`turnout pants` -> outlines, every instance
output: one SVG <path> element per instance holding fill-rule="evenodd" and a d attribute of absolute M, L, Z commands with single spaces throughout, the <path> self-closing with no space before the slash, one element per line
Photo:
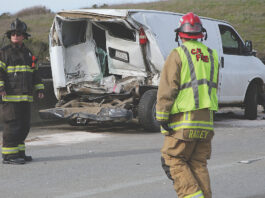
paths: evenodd
<path fill-rule="evenodd" d="M 3 158 L 10 156 L 19 155 L 23 156 L 24 154 L 25 156 L 25 144 L 24 142 L 28 134 L 30 129 L 30 125 L 31 107 L 29 102 L 6 102 L 8 103 L 3 103 L 1 109 L 2 111 L 4 132 L 3 130 L 3 139 L 2 152 Z"/>
<path fill-rule="evenodd" d="M 169 179 L 173 181 L 175 191 L 176 191 L 179 198 L 211 198 L 212 196 L 210 184 L 210 180 L 207 167 L 207 159 L 210 159 L 211 151 L 211 139 L 202 141 L 198 140 L 192 141 L 186 141 L 182 140 L 169 136 L 165 136 L 164 144 L 161 150 L 162 156 L 161 158 L 162 166 Z"/>

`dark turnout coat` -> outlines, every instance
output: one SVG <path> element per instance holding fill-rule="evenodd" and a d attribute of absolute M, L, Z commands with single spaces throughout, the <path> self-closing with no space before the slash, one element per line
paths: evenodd
<path fill-rule="evenodd" d="M 37 91 L 42 91 L 44 88 L 44 86 L 39 75 L 37 66 L 35 63 L 35 58 L 32 54 L 30 50 L 23 44 L 20 46 L 13 44 L 11 44 L 6 46 L 0 50 L 0 89 L 6 91 L 7 95 L 3 97 L 3 101 L 10 102 L 19 102 L 23 101 L 32 102 L 33 100 L 33 93 L 34 89 Z"/>

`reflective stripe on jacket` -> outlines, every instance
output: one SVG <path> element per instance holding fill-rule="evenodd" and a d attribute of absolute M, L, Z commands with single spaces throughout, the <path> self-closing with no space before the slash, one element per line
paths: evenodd
<path fill-rule="evenodd" d="M 213 131 L 214 130 L 213 119 L 213 111 L 209 111 L 208 109 L 200 109 L 200 110 L 184 112 L 185 113 L 180 113 L 174 114 L 170 116 L 170 120 L 169 127 L 173 129 L 175 131 L 180 131 L 184 133 L 179 134 L 175 135 L 180 139 L 191 139 L 189 140 L 196 139 L 206 139 L 210 138 L 209 133 L 209 131 Z M 165 134 L 169 133 L 161 127 L 161 133 Z M 190 130 L 186 131 L 186 129 L 194 129 L 190 131 Z"/>
<path fill-rule="evenodd" d="M 27 95 L 6 95 L 2 97 L 3 101 L 14 102 L 23 102 L 21 101 L 26 102 L 33 102 L 33 96 Z"/>

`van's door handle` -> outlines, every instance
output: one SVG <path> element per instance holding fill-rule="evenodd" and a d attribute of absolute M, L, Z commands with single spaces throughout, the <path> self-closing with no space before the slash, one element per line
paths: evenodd
<path fill-rule="evenodd" d="M 224 57 L 221 57 L 221 62 L 220 63 L 222 68 L 224 68 Z"/>

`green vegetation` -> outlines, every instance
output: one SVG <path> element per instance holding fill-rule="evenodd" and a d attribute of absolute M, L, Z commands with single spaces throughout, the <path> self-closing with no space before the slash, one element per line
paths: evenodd
<path fill-rule="evenodd" d="M 111 6 L 104 4 L 103 8 L 114 8 L 125 9 L 129 8 L 136 9 L 142 9 L 159 10 L 186 13 L 191 11 L 201 16 L 213 18 L 227 21 L 235 27 L 244 40 L 252 40 L 254 49 L 258 51 L 258 57 L 265 59 L 265 8 L 265 0 L 185 0 L 173 0 L 163 1 L 165 0 L 159 2 L 135 4 L 127 4 Z M 41 62 L 45 62 L 48 56 L 48 34 L 55 14 L 48 9 L 40 6 L 38 7 L 34 7 L 22 10 L 14 15 L 12 15 L 5 13 L 0 16 L 0 33 L 1 38 L 8 28 L 10 28 L 10 24 L 17 16 L 27 23 L 29 28 L 29 32 L 32 36 L 27 42 L 27 43 L 34 53 L 38 56 Z M 102 8 L 94 4 L 93 8 Z M 178 23 L 176 20 L 176 26 Z"/>

